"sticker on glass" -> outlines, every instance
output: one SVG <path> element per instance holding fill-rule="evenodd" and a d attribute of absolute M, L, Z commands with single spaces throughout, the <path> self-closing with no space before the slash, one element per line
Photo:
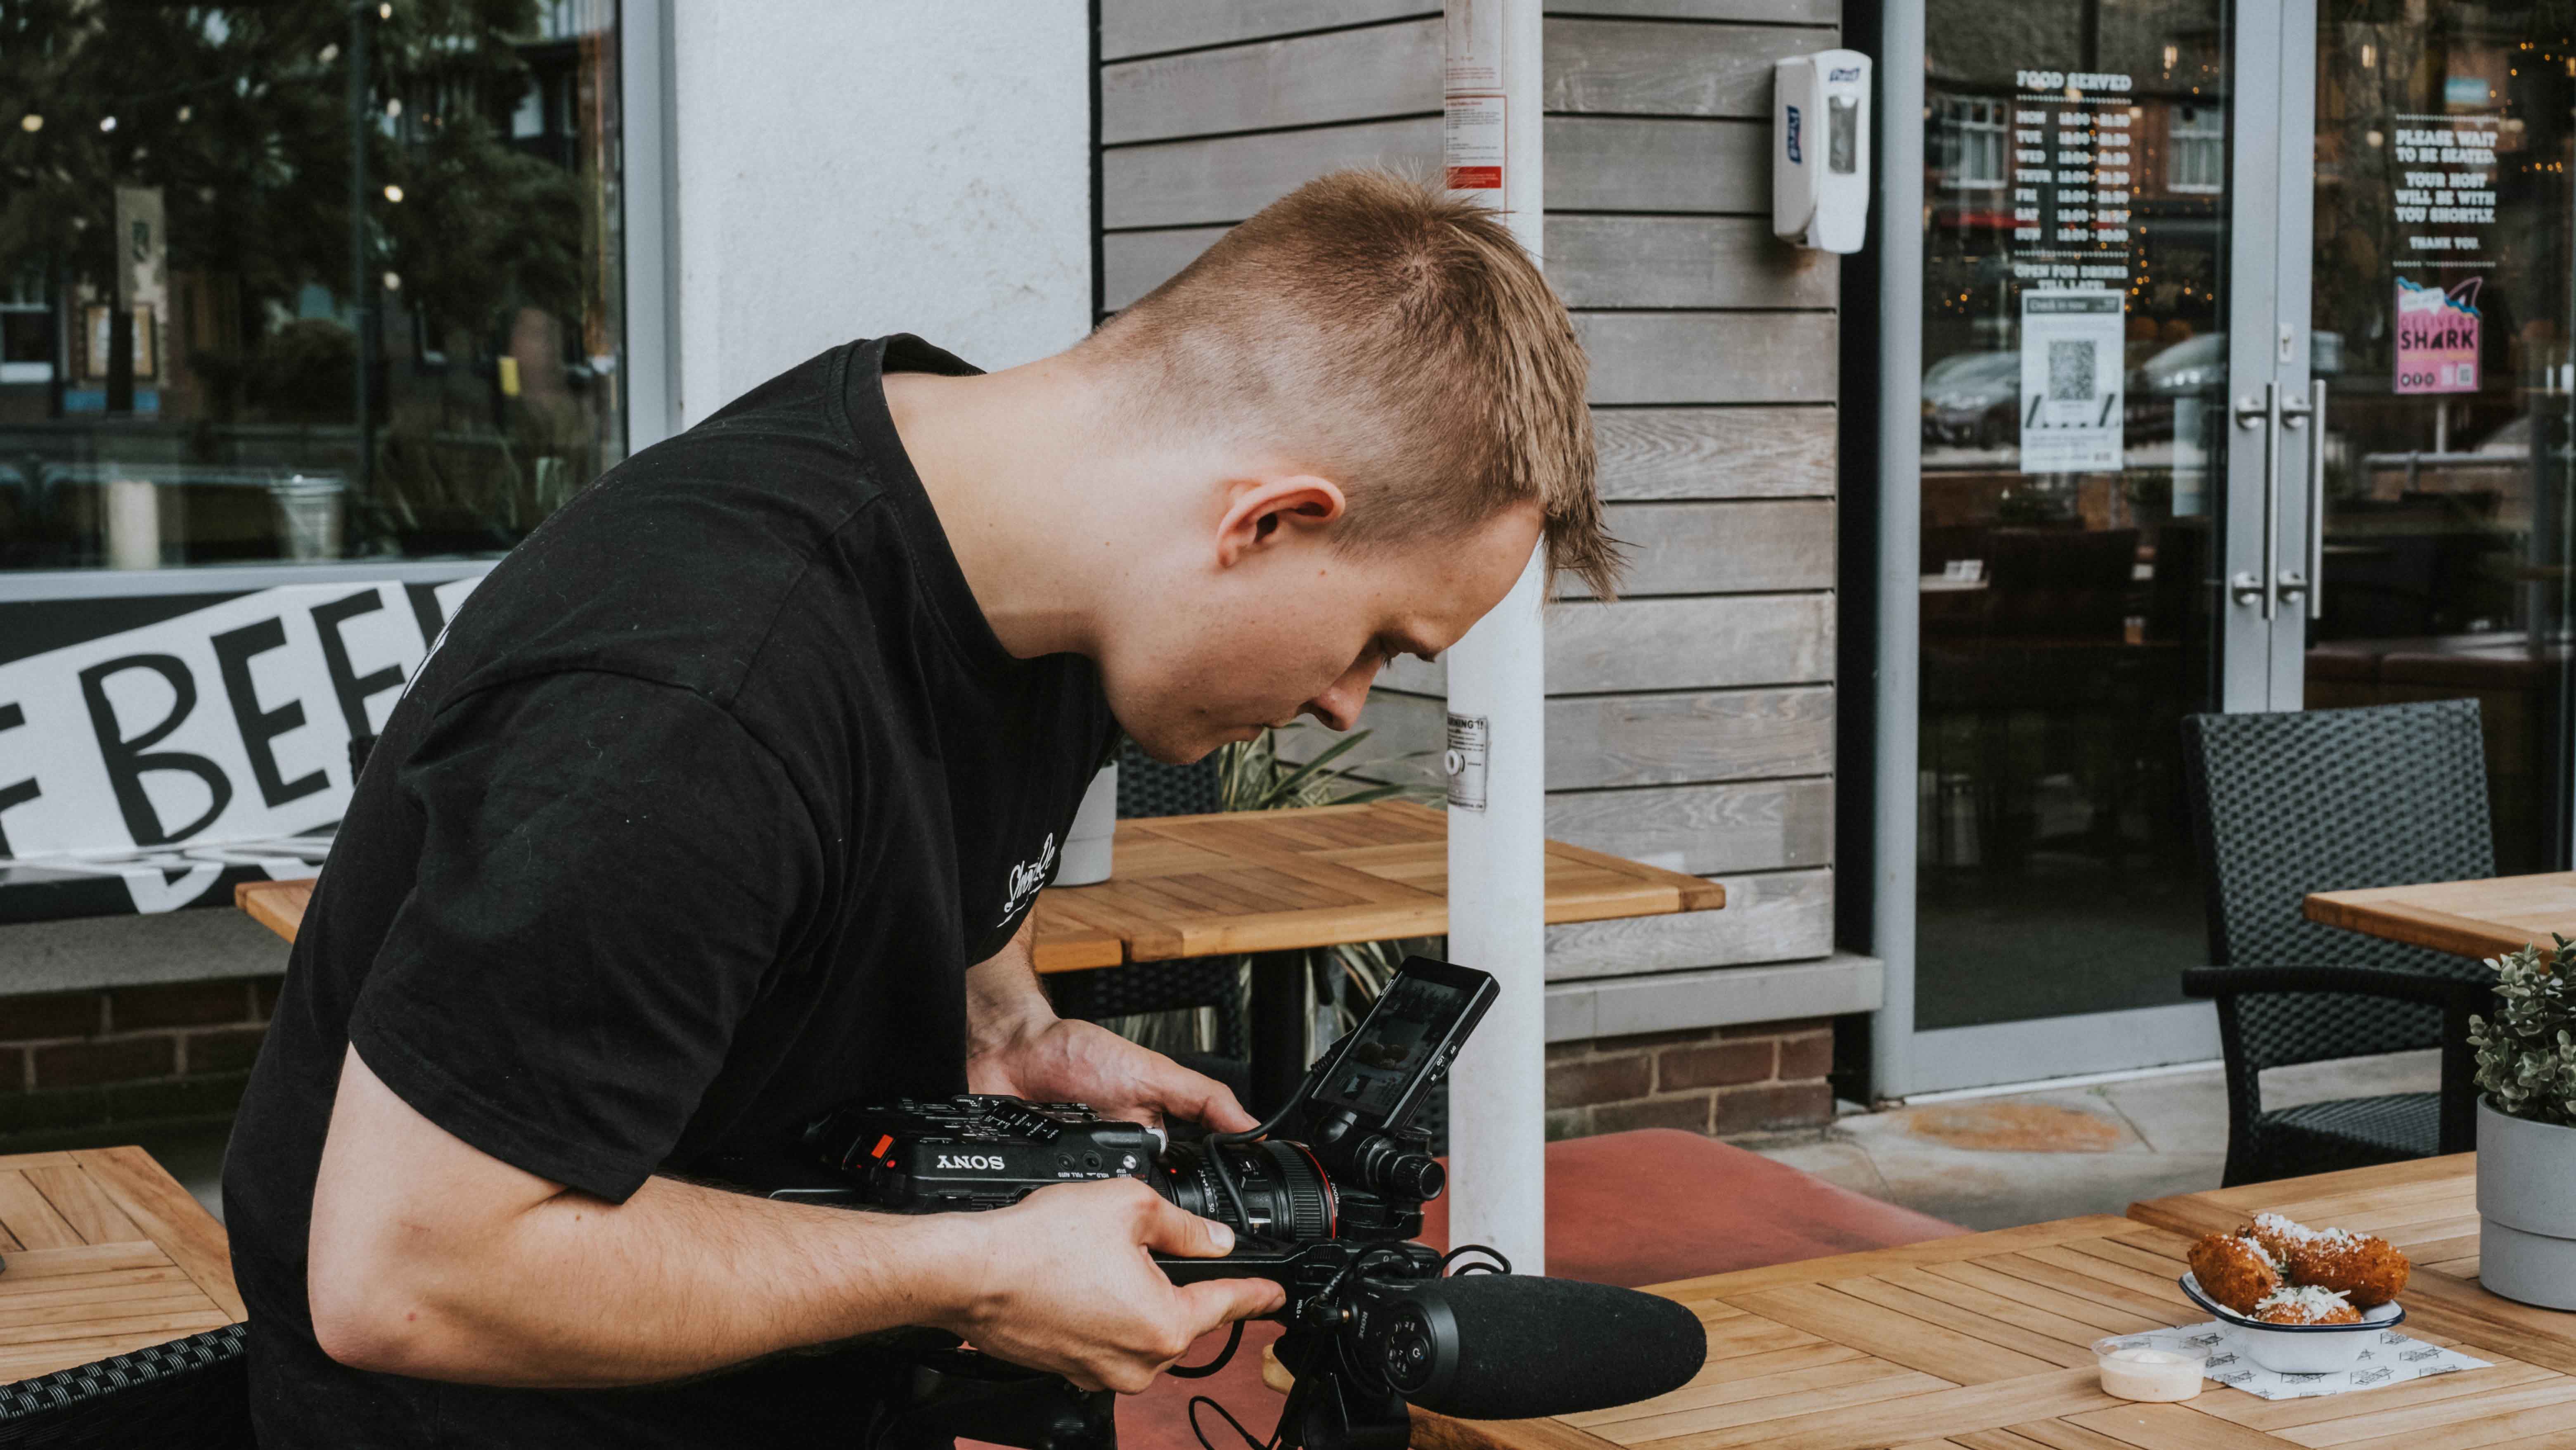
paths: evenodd
<path fill-rule="evenodd" d="M 2124 294 L 2108 288 L 2024 292 L 2022 299 L 2021 337 L 2020 468 L 2027 473 L 2117 471 L 2122 467 Z"/>

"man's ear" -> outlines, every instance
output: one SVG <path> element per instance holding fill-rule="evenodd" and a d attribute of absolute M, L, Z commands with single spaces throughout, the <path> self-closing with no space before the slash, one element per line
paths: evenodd
<path fill-rule="evenodd" d="M 1345 514 L 1347 505 L 1342 489 L 1328 479 L 1308 474 L 1233 480 L 1228 486 L 1229 495 L 1216 540 L 1216 560 L 1220 568 L 1230 567 L 1256 551 L 1276 545 L 1288 536 L 1288 530 L 1327 527 Z"/>

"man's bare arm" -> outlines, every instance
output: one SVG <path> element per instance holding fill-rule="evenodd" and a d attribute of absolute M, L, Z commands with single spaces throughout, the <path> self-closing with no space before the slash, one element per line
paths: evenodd
<path fill-rule="evenodd" d="M 1169 1115 L 1227 1132 L 1253 1128 L 1257 1123 L 1223 1084 L 1089 1022 L 1058 1020 L 1048 1002 L 1033 965 L 1033 914 L 1002 951 L 965 973 L 968 1022 L 968 1079 L 972 1091 L 1009 1094 L 1041 1101 L 1081 1101 L 1110 1118 L 1157 1123 Z"/>
<path fill-rule="evenodd" d="M 1037 977 L 1033 950 L 1035 912 L 1031 912 L 999 954 L 970 968 L 965 975 L 969 1059 L 990 1055 L 1044 1030 L 1058 1020 Z"/>
<path fill-rule="evenodd" d="M 555 1184 L 487 1156 L 428 1121 L 381 1082 L 352 1049 L 346 1057 L 316 1187 L 307 1270 L 315 1332 L 325 1352 L 356 1368 L 506 1386 L 593 1387 L 658 1381 L 717 1369 L 781 1350 L 909 1324 L 943 1327 L 1012 1362 L 1058 1371 L 1087 1386 L 1137 1391 L 1209 1327 L 1276 1307 L 1279 1291 L 1264 1281 L 1233 1280 L 1176 1288 L 1151 1264 L 1148 1249 L 1208 1256 L 1231 1247 L 1224 1228 L 1179 1211 L 1133 1180 L 1059 1187 L 995 1213 L 894 1217 L 779 1203 L 657 1177 L 618 1205 Z"/>

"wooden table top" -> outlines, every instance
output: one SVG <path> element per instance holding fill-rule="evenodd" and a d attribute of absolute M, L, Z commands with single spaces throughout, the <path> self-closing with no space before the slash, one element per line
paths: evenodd
<path fill-rule="evenodd" d="M 1754 1446 L 1801 1450 L 2243 1450 L 2293 1446 L 2388 1450 L 2535 1449 L 2576 1445 L 2576 1317 L 2503 1304 L 2458 1277 L 2475 1259 L 2473 1190 L 2465 1157 L 2139 1204 L 2128 1218 L 2081 1218 L 1662 1285 L 1652 1291 L 1692 1305 L 1708 1328 L 1709 1362 L 1686 1388 L 1641 1404 L 1548 1420 L 1476 1424 L 1419 1416 L 1413 1444 L 1421 1450 L 1724 1450 Z M 2100 1336 L 2207 1322 L 2176 1285 L 2192 1237 L 2243 1222 L 2256 1207 L 2279 1207 L 2312 1223 L 2385 1233 L 2418 1258 L 2405 1333 L 2491 1361 L 2490 1368 L 2335 1396 L 2274 1402 L 2214 1383 L 2181 1405 L 2132 1404 L 2103 1394 L 2089 1343 Z M 2458 1306 L 2461 1292 L 2497 1305 L 2472 1313 Z"/>
<path fill-rule="evenodd" d="M 1405 802 L 1378 802 L 1358 805 L 1124 820 L 1116 825 L 1113 878 L 1093 886 L 1048 888 L 1035 907 L 1035 955 L 1041 972 L 1438 935 L 1447 930 L 1445 813 Z M 1700 878 L 1550 840 L 1546 845 L 1546 921 L 1558 924 L 1722 908 L 1725 888 Z M 238 905 L 291 942 L 313 889 L 310 880 L 250 883 L 236 889 Z"/>
<path fill-rule="evenodd" d="M 225 1229 L 142 1149 L 129 1146 L 0 1157 L 0 1383 L 11 1383 L 241 1321 L 247 1317 L 231 1273 Z"/>
<path fill-rule="evenodd" d="M 2304 897 L 2304 915 L 2321 923 L 2463 956 L 2489 959 L 2535 943 L 2547 952 L 2553 932 L 2576 939 L 2576 871 L 2316 893 Z"/>

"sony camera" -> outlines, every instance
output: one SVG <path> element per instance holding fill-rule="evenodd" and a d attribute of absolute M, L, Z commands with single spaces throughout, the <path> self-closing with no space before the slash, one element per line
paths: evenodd
<path fill-rule="evenodd" d="M 1411 1433 L 1407 1404 L 1468 1418 L 1521 1418 L 1624 1403 L 1672 1388 L 1698 1369 L 1705 1344 L 1696 1317 L 1678 1304 L 1603 1286 L 1510 1275 L 1500 1255 L 1471 1246 L 1445 1254 L 1417 1242 L 1424 1204 L 1443 1192 L 1445 1170 L 1411 1120 L 1499 992 L 1485 972 L 1418 957 L 1407 960 L 1358 1027 L 1320 1056 L 1287 1106 L 1257 1129 L 1174 1145 L 1143 1124 L 1104 1119 L 1078 1103 L 1034 1103 L 993 1094 L 842 1107 L 810 1125 L 803 1141 L 819 1179 L 773 1190 L 770 1196 L 902 1213 L 997 1209 L 1054 1184 L 1135 1176 L 1180 1207 L 1233 1228 L 1237 1246 L 1222 1259 L 1156 1257 L 1175 1283 L 1230 1277 L 1269 1277 L 1286 1290 L 1279 1358 L 1297 1379 L 1275 1440 L 1282 1450 L 1403 1450 Z M 1100 1450 L 1115 1443 L 1108 1398 L 942 1346 L 919 1355 L 912 1402 L 877 1435 L 879 1450 L 924 1450 L 960 1436 L 1045 1450 Z M 1562 1338 L 1537 1326 L 1601 1335 L 1599 1364 L 1568 1366 Z M 1238 1344 L 1241 1329 L 1211 1365 L 1173 1370 L 1179 1376 L 1213 1374 Z"/>
<path fill-rule="evenodd" d="M 1288 1321 L 1368 1247 L 1402 1245 L 1420 1233 L 1422 1205 L 1442 1192 L 1446 1176 L 1427 1135 L 1408 1124 L 1498 993 L 1487 973 L 1417 957 L 1406 962 L 1357 1029 L 1320 1057 L 1267 1136 L 1223 1135 L 1171 1146 L 1141 1124 L 1103 1119 L 1080 1104 L 1037 1104 L 991 1095 L 844 1108 L 811 1125 L 805 1144 L 847 1187 L 830 1198 L 900 1213 L 1001 1207 L 1057 1183 L 1124 1176 L 1140 1178 L 1184 1210 L 1228 1224 L 1238 1245 L 1226 1259 L 1164 1259 L 1174 1280 L 1248 1276 L 1271 1277 L 1289 1291 Z"/>

